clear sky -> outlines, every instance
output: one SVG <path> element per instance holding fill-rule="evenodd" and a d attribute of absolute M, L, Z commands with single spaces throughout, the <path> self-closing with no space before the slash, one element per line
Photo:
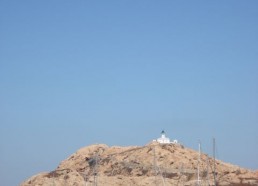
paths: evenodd
<path fill-rule="evenodd" d="M 143 145 L 160 135 L 163 128 L 171 139 L 177 139 L 187 147 L 198 149 L 198 139 L 202 141 L 204 152 L 211 154 L 212 148 L 212 137 L 216 138 L 218 159 L 251 169 L 258 169 L 258 4 L 257 0 L 243 1 L 234 0 L 220 1 L 190 1 L 114 0 L 106 1 L 70 0 L 40 1 L 25 0 L 21 1 L 0 0 L 0 175 L 1 185 L 11 186 L 16 185 L 36 173 L 53 170 L 60 162 L 81 147 L 97 143 L 104 143 L 110 145 Z"/>

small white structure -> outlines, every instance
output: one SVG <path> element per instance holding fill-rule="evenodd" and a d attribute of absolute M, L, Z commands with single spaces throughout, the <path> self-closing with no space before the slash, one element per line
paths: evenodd
<path fill-rule="evenodd" d="M 175 144 L 179 142 L 177 140 L 173 140 L 172 143 L 168 137 L 167 138 L 165 133 L 164 129 L 161 133 L 161 137 L 156 140 L 152 140 L 155 141 L 161 144 Z"/>
<path fill-rule="evenodd" d="M 166 137 L 164 129 L 161 133 L 161 137 L 157 139 L 157 142 L 164 144 L 169 144 L 170 143 L 170 139 Z"/>

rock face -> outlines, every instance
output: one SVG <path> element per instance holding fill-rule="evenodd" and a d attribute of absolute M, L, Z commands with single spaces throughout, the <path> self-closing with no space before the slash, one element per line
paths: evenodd
<path fill-rule="evenodd" d="M 204 154 L 201 155 L 199 160 L 199 153 L 193 150 L 184 147 L 178 144 L 164 144 L 152 143 L 142 147 L 110 147 L 102 144 L 89 146 L 79 150 L 67 159 L 60 163 L 56 170 L 48 173 L 42 173 L 32 177 L 20 185 L 23 186 L 144 186 L 151 185 L 149 186 L 190 185 L 197 185 L 197 170 L 199 165 L 200 185 L 214 185 L 214 163 L 213 159 Z M 215 176 L 217 181 L 217 185 L 224 186 L 258 186 L 258 176 L 255 172 L 216 160 L 215 163 L 216 167 Z"/>

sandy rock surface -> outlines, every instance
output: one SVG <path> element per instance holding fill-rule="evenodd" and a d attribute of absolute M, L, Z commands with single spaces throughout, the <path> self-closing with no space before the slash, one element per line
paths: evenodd
<path fill-rule="evenodd" d="M 179 144 L 165 144 L 151 143 L 145 146 L 117 147 L 118 146 L 109 147 L 103 144 L 93 145 L 79 149 L 76 153 L 72 154 L 69 158 L 61 162 L 57 168 L 51 172 L 47 173 L 41 173 L 30 178 L 21 184 L 21 186 L 93 186 L 97 184 L 97 186 L 137 186 L 158 185 L 162 186 L 177 185 L 196 185 L 197 181 L 197 168 L 199 163 L 201 185 L 214 185 L 214 162 L 212 158 L 204 154 L 201 155 L 200 162 L 198 152 L 188 148 L 186 148 Z M 218 185 L 223 186 L 258 186 L 258 172 L 253 172 L 249 170 L 241 168 L 237 166 L 217 160 L 215 161 L 216 169 L 215 175 Z"/>

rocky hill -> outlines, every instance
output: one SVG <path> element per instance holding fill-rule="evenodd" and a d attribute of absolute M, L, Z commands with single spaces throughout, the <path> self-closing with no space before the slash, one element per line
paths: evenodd
<path fill-rule="evenodd" d="M 199 164 L 200 176 L 199 185 L 214 185 L 214 163 L 213 159 L 205 154 L 199 156 L 199 152 L 184 147 L 179 144 L 159 144 L 154 142 L 142 147 L 137 146 L 129 147 L 110 147 L 102 144 L 85 147 L 79 150 L 61 163 L 54 171 L 46 173 L 41 173 L 30 178 L 20 185 L 23 186 L 144 186 L 151 185 L 155 186 L 186 185 L 197 185 L 197 172 Z M 215 175 L 217 181 L 217 185 L 224 186 L 258 186 L 258 177 L 257 173 L 243 168 L 216 160 L 215 163 L 216 168 Z"/>

